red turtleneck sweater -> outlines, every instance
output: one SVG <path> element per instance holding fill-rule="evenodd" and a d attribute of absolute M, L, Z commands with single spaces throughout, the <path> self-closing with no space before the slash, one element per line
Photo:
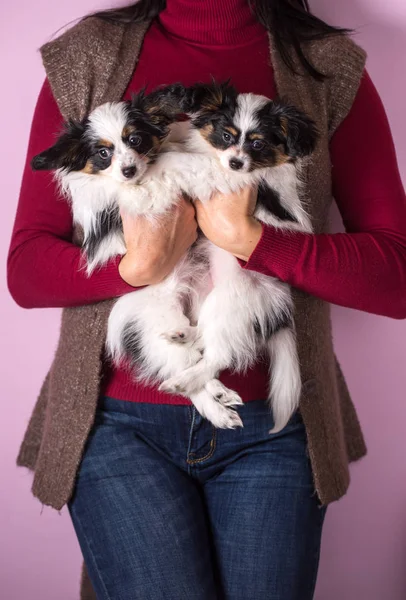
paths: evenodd
<path fill-rule="evenodd" d="M 331 150 L 334 195 L 346 228 L 346 233 L 326 235 L 285 234 L 265 226 L 263 236 L 245 268 L 274 276 L 324 300 L 345 306 L 397 318 L 406 318 L 406 204 L 388 123 L 381 101 L 366 72 L 351 112 L 333 136 Z M 8 262 L 9 288 L 15 300 L 23 307 L 61 307 L 81 305 L 119 296 L 133 290 L 119 276 L 116 260 L 89 278 L 78 268 L 81 250 L 71 244 L 72 220 L 68 204 L 59 198 L 50 173 L 32 173 L 28 163 L 32 156 L 51 145 L 61 126 L 61 116 L 46 81 L 40 94 L 34 116 L 26 164 Z M 276 93 L 266 32 L 250 13 L 247 0 L 168 0 L 168 6 L 147 32 L 136 70 L 125 94 L 125 98 L 146 84 L 150 90 L 158 85 L 178 81 L 189 84 L 202 80 L 230 78 L 241 92 L 254 92 L 273 98 Z M 155 388 L 142 386 L 131 381 L 124 371 L 109 369 L 105 366 L 104 391 L 107 395 L 124 400 L 164 403 L 189 403 L 186 399 L 157 392 Z M 240 393 L 244 400 L 265 397 L 267 384 L 267 366 L 259 365 L 245 376 L 222 374 L 222 380 Z"/>

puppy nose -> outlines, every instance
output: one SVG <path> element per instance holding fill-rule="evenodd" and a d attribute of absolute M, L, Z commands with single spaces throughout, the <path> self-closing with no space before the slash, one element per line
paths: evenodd
<path fill-rule="evenodd" d="M 122 168 L 122 173 L 124 177 L 129 179 L 133 177 L 136 173 L 137 169 L 135 165 L 131 166 Z"/>
<path fill-rule="evenodd" d="M 240 160 L 236 158 L 231 158 L 229 162 L 230 168 L 234 170 L 240 170 L 244 165 L 243 161 Z"/>

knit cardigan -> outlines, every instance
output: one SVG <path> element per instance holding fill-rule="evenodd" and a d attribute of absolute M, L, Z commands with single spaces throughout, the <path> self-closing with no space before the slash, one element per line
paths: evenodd
<path fill-rule="evenodd" d="M 53 363 L 43 385 L 21 447 L 17 463 L 34 471 L 33 494 L 43 503 L 59 510 L 67 503 L 72 494 L 85 443 L 93 423 L 98 400 L 107 320 L 113 300 L 87 306 L 63 309 L 59 342 Z M 316 490 L 323 505 L 342 497 L 349 485 L 349 462 L 359 459 L 366 453 L 365 443 L 345 381 L 333 350 L 329 304 L 298 290 L 294 290 L 296 331 L 303 386 L 300 408 L 307 434 L 308 446 Z M 296 75 L 287 68 L 270 35 L 270 54 L 279 96 L 300 108 L 316 122 L 320 135 L 315 152 L 305 170 L 304 176 L 311 220 L 315 233 L 327 232 L 329 212 L 332 200 L 329 140 L 350 109 L 358 90 L 366 59 L 365 52 L 346 36 L 340 35 L 306 43 L 303 49 L 316 68 L 328 77 L 320 83 L 308 75 L 292 51 Z M 81 22 L 41 49 L 43 61 L 52 90 L 64 118 L 81 118 L 101 103 L 120 100 L 134 71 L 144 36 L 150 24 L 114 25 L 93 17 Z"/>

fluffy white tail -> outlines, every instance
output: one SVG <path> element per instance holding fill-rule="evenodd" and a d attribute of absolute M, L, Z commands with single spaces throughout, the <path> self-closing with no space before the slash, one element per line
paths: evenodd
<path fill-rule="evenodd" d="M 299 405 L 301 389 L 301 380 L 295 333 L 292 328 L 286 327 L 272 336 L 268 343 L 268 348 L 271 360 L 270 401 L 274 419 L 274 426 L 270 433 L 275 433 L 281 431 L 287 424 L 289 420 Z"/>

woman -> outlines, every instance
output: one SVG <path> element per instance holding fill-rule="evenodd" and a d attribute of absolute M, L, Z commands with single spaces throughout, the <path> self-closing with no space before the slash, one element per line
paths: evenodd
<path fill-rule="evenodd" d="M 64 306 L 60 341 L 55 359 L 36 406 L 17 462 L 35 471 L 33 492 L 42 502 L 58 509 L 67 503 L 87 566 L 81 596 L 102 599 L 311 600 L 315 586 L 325 506 L 344 495 L 349 484 L 348 463 L 365 455 L 363 436 L 341 371 L 333 353 L 328 302 L 397 318 L 406 318 L 406 293 L 401 289 L 406 276 L 406 204 L 388 124 L 380 99 L 364 67 L 366 54 L 340 30 L 331 27 L 309 14 L 306 0 L 238 0 L 143 0 L 134 5 L 89 17 L 41 50 L 47 75 L 34 115 L 27 161 L 9 257 L 9 287 L 16 301 L 23 307 Z M 31 173 L 28 160 L 51 144 L 63 118 L 79 118 L 99 103 L 126 98 L 139 88 L 180 81 L 187 85 L 213 76 L 219 81 L 230 77 L 240 91 L 285 97 L 315 119 L 321 137 L 306 175 L 306 189 L 315 235 L 287 234 L 259 224 L 251 217 L 256 198 L 254 189 L 228 197 L 217 195 L 208 206 L 183 202 L 156 232 L 142 219 L 123 222 L 128 252 L 88 278 L 79 267 L 80 249 L 72 243 L 73 231 L 69 207 L 60 201 L 49 173 Z M 197 223 L 211 241 L 242 259 L 242 267 L 277 277 L 295 287 L 296 323 L 303 384 L 300 410 L 281 433 L 269 436 L 272 420 L 265 402 L 268 364 L 260 364 L 244 375 L 223 373 L 220 378 L 244 398 L 242 431 L 214 430 L 184 398 L 170 396 L 133 382 L 123 370 L 109 368 L 102 357 L 106 320 L 114 297 L 163 279 L 196 238 Z M 327 234 L 332 192 L 344 219 L 346 234 Z"/>

